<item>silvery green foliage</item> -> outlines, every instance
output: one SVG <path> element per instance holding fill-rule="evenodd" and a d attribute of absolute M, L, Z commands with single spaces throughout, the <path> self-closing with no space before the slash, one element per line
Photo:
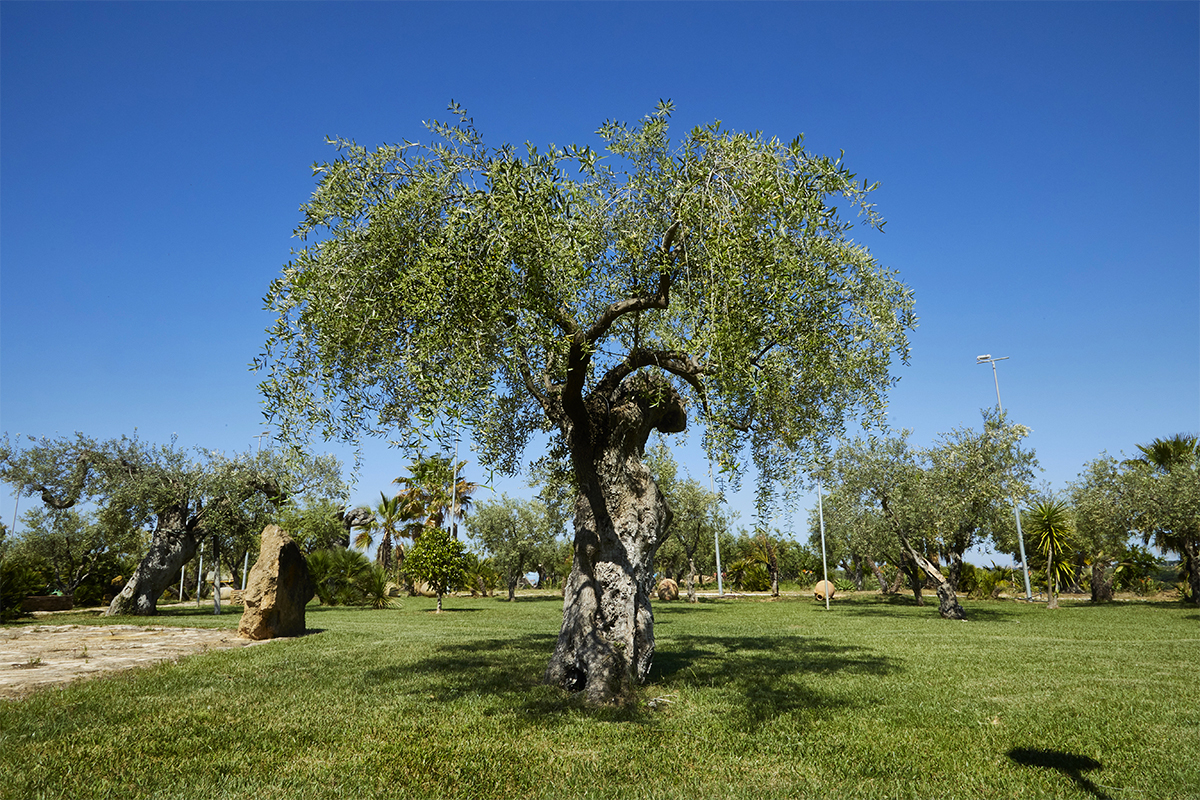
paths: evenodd
<path fill-rule="evenodd" d="M 790 142 L 726 130 L 718 123 L 695 128 L 676 143 L 668 138 L 669 102 L 634 126 L 609 121 L 597 131 L 603 147 L 488 147 L 464 111 L 452 104 L 453 122 L 428 125 L 432 140 L 369 148 L 338 138 L 338 158 L 313 167 L 319 182 L 295 232 L 302 244 L 265 296 L 266 308 L 277 317 L 257 364 L 266 373 L 261 387 L 274 420 L 291 441 L 320 435 L 354 442 L 363 434 L 396 435 L 409 444 L 437 419 L 459 419 L 471 427 L 485 465 L 512 471 L 531 433 L 560 427 L 561 404 L 641 369 L 668 376 L 705 427 L 704 444 L 727 478 L 736 481 L 750 455 L 768 494 L 853 418 L 882 420 L 891 361 L 908 359 L 907 331 L 915 326 L 911 291 L 850 237 L 840 210 L 855 210 L 869 227 L 884 226 L 869 199 L 873 186 L 859 180 L 838 159 L 811 154 L 799 138 Z"/>
<path fill-rule="evenodd" d="M 538 500 L 514 499 L 503 493 L 498 501 L 479 503 L 470 522 L 470 534 L 481 546 L 503 578 L 511 597 L 519 580 L 525 573 L 537 570 L 539 564 L 552 562 L 557 558 L 558 530 L 553 525 L 554 520 L 544 503 Z"/>
<path fill-rule="evenodd" d="M 313 456 L 291 449 L 239 453 L 231 456 L 201 448 L 186 451 L 174 442 L 158 446 L 141 440 L 136 434 L 102 441 L 77 433 L 72 436 L 11 438 L 6 434 L 0 444 L 0 480 L 17 487 L 23 497 L 38 497 L 50 513 L 73 508 L 95 509 L 96 525 L 112 534 L 155 527 L 167 513 L 179 517 L 179 524 L 219 538 L 226 553 L 239 546 L 244 551 L 251 540 L 291 496 L 308 495 L 339 499 L 346 494 L 339 461 L 331 456 Z"/>

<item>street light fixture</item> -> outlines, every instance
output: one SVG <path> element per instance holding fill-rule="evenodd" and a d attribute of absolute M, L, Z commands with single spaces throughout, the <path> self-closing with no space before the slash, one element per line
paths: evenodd
<path fill-rule="evenodd" d="M 1023 571 L 1025 592 L 1027 602 L 1032 602 L 1032 596 L 1027 562 L 1021 525 L 1020 512 L 1016 502 L 1015 495 L 1010 495 L 1013 504 L 1018 536 L 1019 548 Z M 990 363 L 992 367 L 997 396 L 998 409 L 1002 414 L 1003 410 L 1001 403 L 996 362 L 1000 360 L 1006 360 L 1010 357 L 994 357 L 989 354 L 977 355 L 977 364 Z"/>

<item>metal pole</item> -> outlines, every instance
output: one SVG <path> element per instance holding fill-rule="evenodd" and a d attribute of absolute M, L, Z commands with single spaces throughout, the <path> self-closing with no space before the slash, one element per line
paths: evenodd
<path fill-rule="evenodd" d="M 19 508 L 20 492 L 23 487 L 23 484 L 16 489 L 16 499 L 14 505 L 13 521 L 10 530 L 10 534 L 15 534 L 18 508 Z"/>
<path fill-rule="evenodd" d="M 451 473 L 452 491 L 452 500 L 450 512 L 450 529 L 452 534 L 452 538 L 457 539 L 457 530 L 454 521 L 456 512 L 457 498 L 457 482 L 459 435 L 457 424 L 455 425 L 455 450 Z"/>
<path fill-rule="evenodd" d="M 819 516 L 822 550 L 823 572 L 823 579 L 828 585 L 826 547 L 821 484 L 818 480 L 817 487 Z M 823 592 L 825 599 L 825 604 L 826 610 L 829 610 L 829 587 L 826 585 Z"/>
<path fill-rule="evenodd" d="M 213 550 L 215 567 L 214 574 L 214 615 L 221 615 L 221 600 L 220 596 L 221 590 L 221 584 L 220 559 L 218 546 L 214 533 L 213 546 Z"/>
<path fill-rule="evenodd" d="M 714 538 L 716 558 L 717 577 L 719 596 L 723 597 L 723 585 L 721 561 L 719 545 L 719 532 L 717 526 L 714 524 Z M 710 459 L 709 466 L 710 488 L 710 493 L 715 496 L 715 491 L 713 481 L 712 465 Z"/>
<path fill-rule="evenodd" d="M 179 600 L 181 603 L 183 599 L 185 578 L 186 564 L 181 565 L 181 577 L 179 591 Z"/>
<path fill-rule="evenodd" d="M 1013 505 L 1018 537 L 1019 551 L 1023 572 L 1025 593 L 1027 602 L 1032 602 L 1032 595 L 1020 516 L 1020 512 L 1014 495 L 1010 493 L 1010 498 Z M 990 363 L 993 369 L 995 386 L 997 395 L 998 411 L 1003 412 L 998 381 L 998 374 L 995 361 L 1006 360 L 1010 357 L 998 357 L 994 358 L 989 354 L 977 356 L 977 363 Z"/>
<path fill-rule="evenodd" d="M 243 577 L 242 586 L 241 588 L 243 592 L 246 590 L 248 575 L 248 558 L 249 554 L 248 549 L 244 556 Z"/>
<path fill-rule="evenodd" d="M 995 386 L 997 395 L 998 405 L 998 410 L 1002 412 L 1002 407 L 998 382 L 998 374 L 995 361 L 1004 359 L 995 359 L 990 362 L 993 369 Z"/>
<path fill-rule="evenodd" d="M 199 559 L 197 584 L 196 599 L 196 604 L 199 608 L 201 598 L 203 578 L 203 555 L 201 552 Z"/>

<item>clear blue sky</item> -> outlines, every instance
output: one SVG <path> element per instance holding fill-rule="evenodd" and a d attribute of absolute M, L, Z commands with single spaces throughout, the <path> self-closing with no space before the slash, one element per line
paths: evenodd
<path fill-rule="evenodd" d="M 714 119 L 788 139 L 801 132 L 814 152 L 844 152 L 851 168 L 874 182 L 887 233 L 861 233 L 862 240 L 913 288 L 921 321 L 888 418 L 923 444 L 956 425 L 978 426 L 980 409 L 996 402 L 990 369 L 974 364 L 977 353 L 1011 356 L 999 365 L 1004 407 L 1028 426 L 1047 481 L 1062 489 L 1087 459 L 1176 432 L 1200 430 L 1200 12 L 1198 3 L 452 3 L 6 3 L 0 4 L 0 428 L 11 433 L 117 435 L 137 429 L 143 438 L 234 451 L 252 447 L 263 428 L 256 378 L 246 367 L 265 341 L 261 296 L 289 255 L 299 207 L 314 187 L 310 164 L 334 156 L 323 137 L 338 134 L 368 145 L 423 137 L 422 121 L 441 116 L 451 98 L 466 106 L 490 142 L 597 143 L 592 132 L 607 119 L 637 120 L 662 97 L 675 101 L 677 131 Z M 372 443 L 353 499 L 367 502 L 403 471 L 404 456 Z M 698 478 L 707 470 L 692 449 L 681 458 Z"/>

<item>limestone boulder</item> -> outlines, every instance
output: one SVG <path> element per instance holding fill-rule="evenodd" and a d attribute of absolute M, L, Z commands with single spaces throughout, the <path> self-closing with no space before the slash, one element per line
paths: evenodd
<path fill-rule="evenodd" d="M 814 595 L 816 599 L 823 602 L 827 597 L 831 599 L 835 596 L 835 587 L 831 582 L 824 580 L 818 582 L 814 588 Z"/>
<path fill-rule="evenodd" d="M 268 525 L 262 533 L 259 558 L 249 573 L 248 585 L 244 595 L 244 611 L 239 624 L 239 636 L 255 640 L 301 635 L 305 630 L 305 605 L 314 597 L 315 587 L 309 575 L 306 561 L 300 549 L 285 531 L 274 525 Z"/>
<path fill-rule="evenodd" d="M 658 584 L 658 596 L 661 601 L 673 601 L 678 599 L 679 595 L 679 588 L 677 582 L 669 578 L 665 578 Z"/>

